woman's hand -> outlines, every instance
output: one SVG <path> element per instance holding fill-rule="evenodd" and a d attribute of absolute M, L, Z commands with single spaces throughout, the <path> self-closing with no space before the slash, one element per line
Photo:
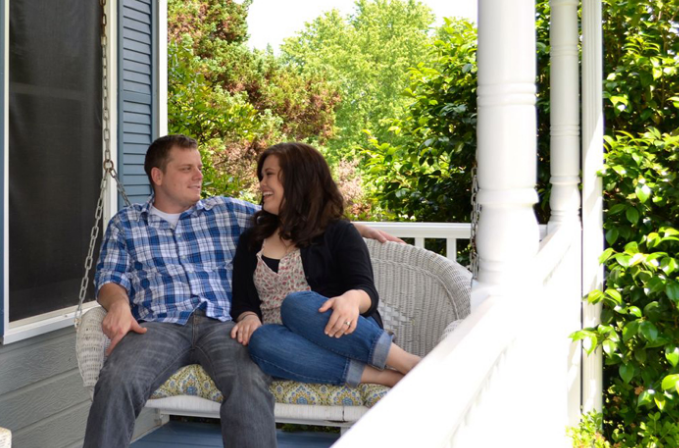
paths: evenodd
<path fill-rule="evenodd" d="M 329 299 L 318 310 L 322 313 L 332 309 L 333 311 L 327 324 L 324 330 L 325 334 L 331 337 L 340 337 L 346 334 L 350 334 L 355 331 L 360 313 L 361 304 L 364 300 L 363 295 L 367 297 L 367 293 L 361 290 L 350 290 L 343 294 Z"/>
<path fill-rule="evenodd" d="M 243 315 L 239 316 L 239 320 L 231 331 L 231 337 L 243 345 L 247 347 L 251 336 L 262 324 L 258 316 L 253 313 Z"/>

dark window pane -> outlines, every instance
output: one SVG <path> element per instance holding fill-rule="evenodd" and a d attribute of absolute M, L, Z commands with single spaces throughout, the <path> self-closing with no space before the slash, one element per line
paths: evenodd
<path fill-rule="evenodd" d="M 100 5 L 95 1 L 71 0 L 12 0 L 10 4 L 9 115 L 9 229 L 10 322 L 76 304 L 95 210 L 101 176 L 102 149 L 101 92 Z"/>

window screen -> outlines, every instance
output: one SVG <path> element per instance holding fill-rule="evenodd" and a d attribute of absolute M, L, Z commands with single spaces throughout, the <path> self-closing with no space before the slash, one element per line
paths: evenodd
<path fill-rule="evenodd" d="M 98 1 L 68 0 L 10 0 L 9 74 L 9 284 L 10 294 L 9 320 L 14 321 L 77 304 L 78 296 L 101 179 L 102 148 L 101 93 L 102 74 L 100 41 L 101 11 Z M 94 297 L 90 281 L 89 300 Z"/>

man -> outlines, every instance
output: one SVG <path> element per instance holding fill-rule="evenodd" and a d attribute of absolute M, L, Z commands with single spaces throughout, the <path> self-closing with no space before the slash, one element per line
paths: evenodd
<path fill-rule="evenodd" d="M 171 135 L 156 139 L 146 153 L 145 169 L 154 192 L 148 202 L 127 207 L 113 217 L 106 232 L 95 277 L 97 300 L 108 312 L 102 324 L 104 333 L 111 339 L 107 360 L 100 374 L 88 420 L 84 447 L 125 447 L 129 445 L 136 417 L 151 394 L 182 366 L 197 363 L 205 369 L 224 396 L 220 412 L 224 447 L 255 448 L 276 447 L 276 441 L 273 398 L 268 389 L 270 379 L 251 361 L 246 348 L 229 336 L 234 324 L 230 319 L 232 261 L 240 234 L 251 225 L 251 218 L 259 207 L 243 201 L 222 197 L 200 198 L 203 177 L 201 160 L 195 140 L 181 135 Z M 385 240 L 385 235 L 362 226 L 358 228 L 364 236 Z"/>

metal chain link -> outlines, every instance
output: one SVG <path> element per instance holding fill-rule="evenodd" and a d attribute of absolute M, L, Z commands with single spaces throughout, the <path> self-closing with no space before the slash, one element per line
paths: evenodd
<path fill-rule="evenodd" d="M 479 262 L 476 240 L 481 207 L 477 200 L 477 195 L 479 190 L 478 181 L 476 170 L 476 167 L 472 167 L 472 178 L 471 201 L 472 208 L 471 217 L 470 253 L 470 257 L 472 276 L 472 281 L 478 280 Z"/>
<path fill-rule="evenodd" d="M 100 223 L 103 223 L 103 215 L 104 203 L 109 175 L 115 182 L 119 193 L 127 206 L 132 205 L 118 176 L 111 155 L 110 132 L 109 89 L 108 80 L 108 57 L 107 53 L 108 47 L 106 30 L 107 26 L 106 4 L 107 0 L 99 0 L 102 13 L 101 20 L 102 77 L 102 129 L 104 145 L 103 173 L 100 188 L 100 195 L 97 202 L 94 225 L 91 230 L 88 252 L 85 262 L 85 272 L 81 282 L 78 307 L 76 311 L 74 323 L 77 329 L 82 313 L 82 308 L 86 295 L 89 282 L 89 273 L 93 264 L 93 257 L 100 230 Z"/>

